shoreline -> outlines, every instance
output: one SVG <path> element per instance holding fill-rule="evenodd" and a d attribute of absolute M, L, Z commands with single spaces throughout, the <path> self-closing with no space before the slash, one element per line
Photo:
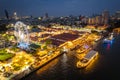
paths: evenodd
<path fill-rule="evenodd" d="M 63 54 L 64 53 L 57 53 L 59 54 L 54 54 L 52 58 L 48 58 L 46 61 L 41 64 L 39 64 L 36 68 L 32 68 L 32 70 L 30 66 L 27 70 L 25 70 L 19 74 L 15 76 L 12 78 L 10 79 L 16 80 L 20 79 L 21 80 L 26 76 L 30 75 L 30 74 L 44 66 L 56 58 Z"/>

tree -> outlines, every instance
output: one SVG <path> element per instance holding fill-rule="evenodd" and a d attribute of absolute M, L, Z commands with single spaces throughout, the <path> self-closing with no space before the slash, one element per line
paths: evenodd
<path fill-rule="evenodd" d="M 46 40 L 45 44 L 48 45 L 52 43 L 53 42 L 49 39 L 47 40 Z"/>

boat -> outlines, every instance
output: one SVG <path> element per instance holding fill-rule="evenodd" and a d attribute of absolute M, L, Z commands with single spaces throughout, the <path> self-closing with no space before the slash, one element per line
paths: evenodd
<path fill-rule="evenodd" d="M 91 61 L 95 59 L 95 58 L 98 54 L 98 52 L 94 50 L 92 50 L 88 52 L 82 59 L 78 61 L 76 65 L 77 65 L 78 68 L 83 68 L 87 66 Z"/>
<path fill-rule="evenodd" d="M 103 40 L 103 43 L 111 43 L 113 41 L 114 37 L 113 38 L 113 33 L 111 33 L 108 37 Z"/>

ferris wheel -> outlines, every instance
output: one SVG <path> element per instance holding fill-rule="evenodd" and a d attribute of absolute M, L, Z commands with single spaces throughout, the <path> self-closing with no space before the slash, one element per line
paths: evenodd
<path fill-rule="evenodd" d="M 16 36 L 18 44 L 19 43 L 24 43 L 29 44 L 29 36 L 28 32 L 27 27 L 23 22 L 19 21 L 17 22 L 16 23 L 14 27 L 15 31 L 14 29 L 14 35 Z"/>

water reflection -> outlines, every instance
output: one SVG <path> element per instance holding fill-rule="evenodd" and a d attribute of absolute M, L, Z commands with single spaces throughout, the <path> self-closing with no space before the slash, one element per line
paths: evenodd
<path fill-rule="evenodd" d="M 104 43 L 102 44 L 104 52 L 105 51 L 110 51 L 111 47 L 112 49 L 113 43 L 114 42 L 105 44 Z"/>
<path fill-rule="evenodd" d="M 64 66 L 65 65 L 68 59 L 67 54 L 64 53 L 62 58 L 62 62 Z"/>
<path fill-rule="evenodd" d="M 62 77 L 60 78 L 65 78 L 65 80 L 69 71 L 69 70 L 68 57 L 66 53 L 64 53 L 61 57 L 60 61 L 61 65 L 60 63 L 61 72 L 60 70 Z"/>
<path fill-rule="evenodd" d="M 107 45 L 106 49 L 109 50 L 110 48 L 110 44 L 107 44 Z"/>
<path fill-rule="evenodd" d="M 36 74 L 37 72 L 37 75 L 39 75 L 49 69 L 53 67 L 58 63 L 59 59 L 57 58 L 53 60 L 49 63 L 43 67 L 38 70 L 37 70 Z"/>

